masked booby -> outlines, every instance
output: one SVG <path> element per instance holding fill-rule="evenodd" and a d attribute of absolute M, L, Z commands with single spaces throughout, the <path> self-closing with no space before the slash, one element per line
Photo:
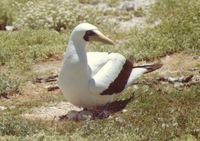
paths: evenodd
<path fill-rule="evenodd" d="M 113 101 L 117 96 L 125 90 L 135 81 L 141 76 L 146 73 L 151 72 L 163 66 L 162 64 L 158 64 L 139 66 L 134 67 L 133 63 L 133 59 L 132 55 L 129 59 L 125 59 L 122 55 L 117 53 L 97 52 L 90 52 L 86 53 L 86 46 L 89 41 L 97 41 L 102 42 L 108 44 L 114 45 L 114 42 L 102 34 L 95 26 L 88 23 L 81 23 L 74 28 L 69 38 L 69 39 L 59 76 L 58 84 L 65 98 L 71 103 L 76 106 L 86 108 L 103 105 Z"/>

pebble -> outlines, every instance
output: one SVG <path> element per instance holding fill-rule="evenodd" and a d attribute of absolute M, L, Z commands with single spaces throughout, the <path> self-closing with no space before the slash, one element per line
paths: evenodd
<path fill-rule="evenodd" d="M 188 70 L 193 71 L 200 70 L 200 68 L 198 67 L 194 67 Z"/>
<path fill-rule="evenodd" d="M 120 122 L 120 123 L 124 121 L 122 118 L 118 117 L 117 118 L 116 116 L 115 121 Z"/>
<path fill-rule="evenodd" d="M 132 117 L 136 117 L 136 113 L 135 111 L 132 115 Z"/>
<path fill-rule="evenodd" d="M 13 31 L 14 29 L 14 27 L 12 26 L 7 26 L 4 28 L 8 31 Z"/>
<path fill-rule="evenodd" d="M 168 81 L 172 83 L 173 83 L 179 79 L 177 78 L 168 77 Z"/>
<path fill-rule="evenodd" d="M 163 122 L 162 127 L 162 128 L 166 128 L 170 126 L 168 124 L 164 124 Z"/>
<path fill-rule="evenodd" d="M 175 88 L 179 88 L 184 86 L 184 84 L 179 82 L 175 82 L 174 85 Z"/>
<path fill-rule="evenodd" d="M 133 86 L 136 91 L 139 87 L 137 85 L 133 85 Z"/>
<path fill-rule="evenodd" d="M 134 6 L 135 8 L 134 1 L 127 1 L 123 3 L 123 4 L 119 9 L 123 11 L 130 11 L 135 10 Z"/>
<path fill-rule="evenodd" d="M 8 108 L 1 106 L 0 105 L 0 110 L 6 110 Z"/>
<path fill-rule="evenodd" d="M 16 108 L 15 106 L 8 107 L 10 108 L 8 109 L 12 110 Z"/>
<path fill-rule="evenodd" d="M 123 109 L 122 112 L 127 112 L 127 110 L 125 109 Z"/>

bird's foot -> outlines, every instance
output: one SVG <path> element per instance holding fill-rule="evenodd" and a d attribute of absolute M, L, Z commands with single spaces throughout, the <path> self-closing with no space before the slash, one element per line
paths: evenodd
<path fill-rule="evenodd" d="M 104 109 L 99 115 L 104 117 L 102 118 L 106 118 L 110 116 L 111 114 L 111 113 L 108 109 L 108 107 L 109 103 L 107 103 Z"/>
<path fill-rule="evenodd" d="M 69 111 L 66 115 L 59 116 L 60 120 L 61 121 L 65 121 L 70 120 L 77 121 L 78 116 L 79 112 L 74 110 Z"/>
<path fill-rule="evenodd" d="M 82 121 L 89 120 L 93 119 L 93 115 L 92 112 L 91 112 L 86 108 L 84 108 L 83 111 L 81 111 L 78 115 L 78 121 Z"/>

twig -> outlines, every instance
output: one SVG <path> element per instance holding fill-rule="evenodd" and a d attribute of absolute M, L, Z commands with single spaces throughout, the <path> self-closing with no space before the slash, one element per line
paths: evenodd
<path fill-rule="evenodd" d="M 182 83 L 186 83 L 190 81 L 192 79 L 193 75 L 192 73 L 191 75 L 190 75 L 186 77 L 179 77 L 175 78 L 169 77 L 160 77 L 155 80 L 159 81 L 166 81 L 170 83 L 181 82 Z"/>
<path fill-rule="evenodd" d="M 49 86 L 48 91 L 53 91 L 57 89 L 59 89 L 59 87 L 57 86 L 52 86 L 54 87 L 50 87 Z"/>
<path fill-rule="evenodd" d="M 37 78 L 34 80 L 33 81 L 34 84 L 39 83 L 43 83 L 57 81 L 58 79 L 58 75 L 53 75 L 55 76 L 50 76 L 46 78 Z"/>
<path fill-rule="evenodd" d="M 0 94 L 0 100 L 1 98 L 2 97 L 3 97 L 7 99 L 10 99 L 8 94 L 7 93 L 4 93 Z"/>

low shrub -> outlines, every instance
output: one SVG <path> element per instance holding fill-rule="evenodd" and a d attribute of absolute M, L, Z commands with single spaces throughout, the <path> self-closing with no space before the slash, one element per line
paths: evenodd
<path fill-rule="evenodd" d="M 46 2 L 42 1 L 38 2 L 34 2 L 30 1 L 24 4 L 23 5 L 21 10 L 13 25 L 18 28 L 27 27 L 34 29 L 38 29 L 45 28 L 54 29 L 58 31 L 65 29 L 73 28 L 73 27 L 79 23 L 86 22 L 88 22 L 96 25 L 101 22 L 102 18 L 103 18 L 103 14 L 98 10 L 89 5 L 84 5 L 78 2 L 78 0 L 71 0 L 67 1 L 59 0 L 49 0 Z M 16 1 L 15 4 L 19 4 Z"/>
<path fill-rule="evenodd" d="M 12 23 L 13 18 L 11 13 L 11 9 L 8 8 L 10 7 L 3 2 L 5 1 L 0 1 L 0 12 L 1 10 L 0 15 L 0 30 L 5 30 L 5 28 L 7 25 L 11 25 Z"/>

